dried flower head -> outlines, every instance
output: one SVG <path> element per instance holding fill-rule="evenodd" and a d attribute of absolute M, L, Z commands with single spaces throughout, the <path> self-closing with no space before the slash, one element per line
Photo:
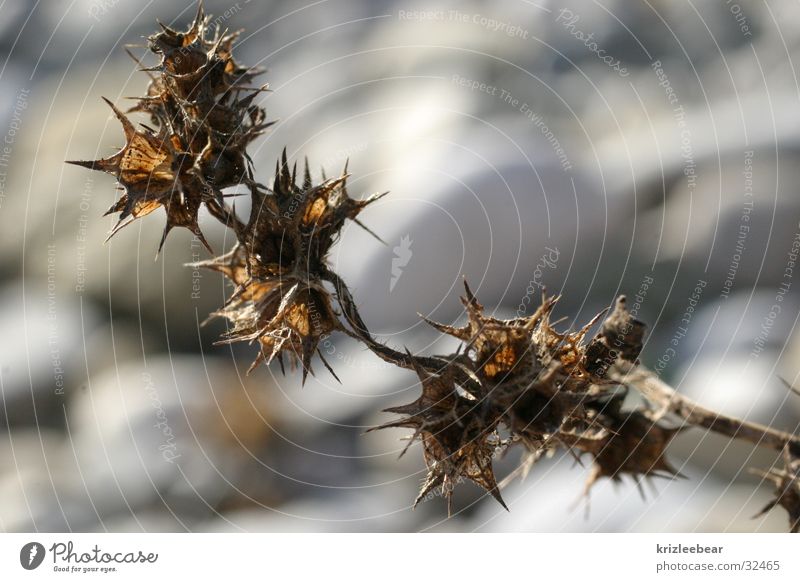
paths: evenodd
<path fill-rule="evenodd" d="M 640 486 L 642 477 L 686 478 L 665 459 L 665 451 L 669 443 L 682 430 L 678 428 L 667 428 L 662 426 L 647 413 L 640 411 L 605 416 L 603 423 L 607 430 L 605 436 L 586 449 L 594 458 L 594 466 L 586 485 L 586 492 L 600 477 L 607 477 L 615 481 L 620 481 L 623 475 L 631 475 Z"/>
<path fill-rule="evenodd" d="M 225 255 L 195 265 L 222 272 L 237 286 L 226 305 L 214 315 L 229 319 L 231 326 L 222 343 L 247 341 L 259 343 L 260 351 L 250 370 L 262 362 L 268 363 L 277 358 L 283 370 L 285 353 L 292 367 L 299 363 L 303 370 L 303 381 L 311 370 L 311 359 L 316 352 L 335 377 L 334 373 L 318 349 L 318 344 L 335 330 L 342 329 L 333 306 L 333 299 L 323 282 L 323 275 L 328 270 L 327 255 L 347 220 L 354 220 L 363 208 L 381 196 L 377 195 L 364 200 L 355 200 L 348 195 L 346 170 L 340 177 L 313 184 L 307 161 L 302 184 L 297 182 L 296 165 L 290 171 L 285 151 L 277 168 L 272 190 L 253 188 L 251 214 L 248 223 L 237 229 L 239 241 L 235 248 Z"/>
<path fill-rule="evenodd" d="M 415 428 L 414 437 L 421 437 L 429 473 L 421 497 L 433 487 L 452 484 L 454 475 L 474 479 L 476 467 L 481 468 L 482 486 L 496 496 L 489 443 L 497 441 L 498 427 L 502 426 L 510 433 L 512 441 L 524 443 L 529 453 L 526 462 L 530 464 L 544 452 L 563 446 L 578 458 L 584 453 L 593 453 L 601 470 L 593 478 L 604 476 L 615 478 L 622 472 L 647 475 L 671 469 L 656 451 L 660 435 L 666 446 L 668 432 L 658 427 L 651 434 L 640 434 L 641 423 L 618 421 L 624 391 L 592 371 L 598 369 L 587 356 L 588 346 L 607 341 L 629 317 L 623 298 L 592 341 L 586 344 L 586 336 L 604 313 L 599 314 L 577 332 L 558 332 L 549 321 L 558 298 L 543 297 L 541 306 L 529 317 L 505 320 L 485 315 L 484 308 L 465 282 L 465 295 L 462 300 L 468 319 L 465 325 L 458 327 L 428 321 L 437 329 L 460 339 L 464 344 L 463 352 L 454 356 L 451 365 L 435 375 L 416 364 L 415 368 L 422 381 L 423 396 L 411 404 L 386 410 L 408 416 L 381 426 Z M 630 355 L 635 349 L 633 336 L 629 333 L 628 351 L 620 349 L 606 353 L 608 367 L 618 355 Z M 468 368 L 472 381 L 456 385 L 456 370 Z M 617 454 L 627 446 L 624 459 L 615 465 Z M 469 452 L 469 464 L 460 466 L 465 450 Z M 634 445 L 641 439 L 644 445 L 640 450 Z"/>
<path fill-rule="evenodd" d="M 506 320 L 484 315 L 484 306 L 478 302 L 465 280 L 465 295 L 462 299 L 469 320 L 463 327 L 455 327 L 425 320 L 440 331 L 458 338 L 463 342 L 465 350 L 474 364 L 477 377 L 488 387 L 500 385 L 507 387 L 512 385 L 522 387 L 540 379 L 544 372 L 552 368 L 560 369 L 566 382 L 579 383 L 588 379 L 589 375 L 584 366 L 582 341 L 590 327 L 596 322 L 597 317 L 583 329 L 575 333 L 558 333 L 550 324 L 550 316 L 559 298 L 543 296 L 541 305 L 531 316 Z"/>
<path fill-rule="evenodd" d="M 409 447 L 416 438 L 422 442 L 424 459 L 429 471 L 414 505 L 418 505 L 423 498 L 436 488 L 440 488 L 448 503 L 448 512 L 452 511 L 452 493 L 456 484 L 464 479 L 470 480 L 492 495 L 500 504 L 507 508 L 498 489 L 491 461 L 501 442 L 497 433 L 498 415 L 478 413 L 482 403 L 474 398 L 458 392 L 452 369 L 446 368 L 435 375 L 415 364 L 415 370 L 419 378 L 422 392 L 421 396 L 410 404 L 389 408 L 384 411 L 404 415 L 401 419 L 384 424 L 371 430 L 396 427 L 412 428 L 414 433 L 409 440 Z"/>
<path fill-rule="evenodd" d="M 245 294 L 236 298 L 214 315 L 226 317 L 232 324 L 221 344 L 245 341 L 257 341 L 260 347 L 259 354 L 251 366 L 249 372 L 263 362 L 269 363 L 277 357 L 283 370 L 284 364 L 283 355 L 287 355 L 292 368 L 298 363 L 303 367 L 303 381 L 311 371 L 311 359 L 316 352 L 325 361 L 318 349 L 318 344 L 339 326 L 329 295 L 319 280 L 300 280 L 291 277 L 285 278 L 276 278 L 272 281 L 245 284 Z"/>
<path fill-rule="evenodd" d="M 238 34 L 221 34 L 218 28 L 209 38 L 208 20 L 200 3 L 195 20 L 187 31 L 179 32 L 162 25 L 163 31 L 149 38 L 148 46 L 151 52 L 161 57 L 159 65 L 144 70 L 153 74 L 146 96 L 138 99 L 131 111 L 148 112 L 157 130 L 144 126 L 138 131 L 126 116 L 106 100 L 123 126 L 127 144 L 113 157 L 92 161 L 76 161 L 68 162 L 115 175 L 124 192 L 106 214 L 120 212 L 120 218 L 110 237 L 131 222 L 161 207 L 166 210 L 167 220 L 159 251 L 171 229 L 176 226 L 188 228 L 211 250 L 198 225 L 198 211 L 203 204 L 218 218 L 230 217 L 224 204 L 222 190 L 240 184 L 254 187 L 246 146 L 269 126 L 263 109 L 252 104 L 254 99 L 264 88 L 249 87 L 252 78 L 261 71 L 243 68 L 232 59 L 232 48 Z"/>
<path fill-rule="evenodd" d="M 257 280 L 283 274 L 303 274 L 320 275 L 327 266 L 327 254 L 338 238 L 346 221 L 351 219 L 366 229 L 357 219 L 357 215 L 369 204 L 387 193 L 374 195 L 364 200 L 355 200 L 347 194 L 347 164 L 339 178 L 324 179 L 320 184 L 313 184 L 307 160 L 302 183 L 297 181 L 297 164 L 290 168 L 284 149 L 281 162 L 277 163 L 272 190 L 265 193 L 256 188 L 253 192 L 252 209 L 250 219 L 240 238 L 247 251 L 248 265 L 252 277 Z"/>

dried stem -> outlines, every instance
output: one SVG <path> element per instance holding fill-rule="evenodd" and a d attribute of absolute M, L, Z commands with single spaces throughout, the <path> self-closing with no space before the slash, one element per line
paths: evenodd
<path fill-rule="evenodd" d="M 786 446 L 800 451 L 800 437 L 792 434 L 755 423 L 722 414 L 706 408 L 679 393 L 663 381 L 653 372 L 641 366 L 636 366 L 626 361 L 618 361 L 609 372 L 609 377 L 619 383 L 635 388 L 648 401 L 657 407 L 660 417 L 667 413 L 675 414 L 691 425 L 698 426 L 729 437 L 750 442 L 758 446 L 767 447 L 781 452 Z"/>

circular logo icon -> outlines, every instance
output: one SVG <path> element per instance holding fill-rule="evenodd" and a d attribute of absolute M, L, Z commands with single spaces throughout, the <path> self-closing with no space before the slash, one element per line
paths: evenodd
<path fill-rule="evenodd" d="M 20 562 L 23 568 L 27 570 L 32 570 L 41 565 L 45 557 L 45 549 L 43 545 L 37 542 L 29 542 L 23 546 L 20 552 Z"/>

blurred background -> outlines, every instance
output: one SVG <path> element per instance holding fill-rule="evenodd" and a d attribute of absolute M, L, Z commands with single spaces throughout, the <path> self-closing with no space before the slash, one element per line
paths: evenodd
<path fill-rule="evenodd" d="M 386 247 L 350 224 L 330 258 L 359 301 L 362 316 L 383 342 L 427 353 L 453 349 L 420 323 L 418 312 L 447 323 L 460 319 L 461 276 L 466 276 L 483 303 L 505 316 L 529 313 L 543 287 L 564 296 L 557 309 L 565 327 L 581 325 L 624 292 L 651 328 L 641 360 L 683 393 L 711 408 L 793 432 L 799 427 L 800 403 L 778 380 L 796 381 L 800 372 L 798 237 L 800 233 L 800 87 L 794 59 L 800 55 L 800 6 L 794 1 L 700 3 L 653 0 L 492 1 L 324 0 L 314 2 L 206 0 L 206 8 L 220 28 L 246 28 L 236 52 L 239 62 L 263 66 L 272 91 L 262 98 L 270 118 L 280 120 L 250 151 L 260 181 L 267 184 L 283 147 L 294 160 L 308 156 L 316 177 L 338 173 L 349 157 L 352 196 L 392 191 L 360 217 L 387 242 Z M 386 366 L 359 345 L 336 335 L 323 347 L 342 384 L 317 363 L 317 376 L 300 387 L 300 375 L 263 367 L 246 377 L 254 346 L 213 346 L 225 324 L 200 325 L 231 291 L 219 276 L 183 266 L 209 256 L 187 231 L 174 231 L 160 258 L 153 260 L 165 219 L 160 211 L 102 243 L 116 218 L 101 215 L 117 198 L 113 177 L 61 163 L 105 156 L 123 144 L 122 130 L 100 96 L 125 107 L 127 97 L 143 94 L 148 80 L 123 50 L 157 29 L 156 20 L 184 29 L 197 9 L 190 0 L 74 0 L 70 2 L 6 0 L 0 11 L 0 531 L 786 531 L 782 509 L 751 520 L 773 494 L 748 468 L 770 468 L 776 456 L 696 430 L 685 432 L 669 447 L 673 462 L 689 480 L 656 482 L 643 501 L 634 482 L 597 484 L 588 503 L 580 498 L 588 470 L 565 454 L 541 461 L 525 480 L 512 481 L 503 491 L 509 513 L 469 483 L 456 488 L 452 519 L 438 497 L 410 509 L 425 471 L 418 444 L 400 460 L 402 429 L 365 434 L 366 428 L 392 418 L 379 410 L 417 398 L 414 374 Z M 231 247 L 231 236 L 206 215 L 200 224 L 216 251 Z M 519 461 L 517 450 L 496 464 L 500 478 Z"/>

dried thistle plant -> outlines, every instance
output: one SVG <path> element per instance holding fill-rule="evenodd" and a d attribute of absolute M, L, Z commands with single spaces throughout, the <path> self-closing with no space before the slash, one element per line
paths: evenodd
<path fill-rule="evenodd" d="M 599 479 L 681 477 L 664 456 L 668 445 L 677 432 L 695 426 L 784 452 L 784 467 L 760 474 L 777 488 L 776 497 L 763 511 L 780 505 L 789 513 L 791 530 L 797 532 L 800 512 L 800 437 L 706 410 L 683 397 L 638 363 L 646 327 L 627 312 L 624 296 L 619 298 L 610 314 L 600 313 L 579 331 L 557 331 L 550 318 L 559 298 L 547 296 L 532 316 L 506 320 L 490 317 L 465 282 L 466 325 L 459 327 L 428 321 L 433 327 L 462 341 L 457 353 L 428 356 L 400 352 L 373 339 L 346 284 L 328 265 L 327 256 L 347 220 L 360 224 L 359 213 L 383 193 L 360 200 L 348 196 L 346 167 L 339 177 L 314 182 L 306 162 L 301 180 L 283 152 L 271 188 L 256 182 L 247 146 L 272 124 L 254 100 L 267 86 L 250 86 L 261 71 L 240 66 L 232 56 L 237 34 L 210 30 L 201 2 L 192 25 L 183 33 L 164 26 L 147 40 L 149 50 L 160 62 L 144 70 L 151 76 L 147 92 L 128 112 L 148 113 L 155 128 L 142 125 L 139 129 L 109 101 L 109 105 L 123 126 L 126 143 L 117 154 L 102 160 L 69 162 L 115 175 L 124 193 L 108 212 L 121 214 L 110 236 L 129 223 L 164 207 L 166 224 L 159 251 L 172 227 L 186 227 L 211 250 L 198 225 L 198 210 L 204 205 L 212 216 L 234 231 L 237 243 L 228 253 L 194 264 L 223 274 L 235 287 L 225 305 L 213 315 L 227 319 L 230 326 L 221 343 L 252 341 L 260 348 L 251 370 L 261 362 L 300 365 L 305 380 L 316 354 L 335 377 L 317 345 L 334 330 L 355 337 L 381 359 L 417 373 L 422 393 L 414 402 L 385 410 L 401 416 L 374 429 L 404 428 L 413 430 L 409 443 L 419 440 L 428 472 L 416 501 L 439 489 L 451 505 L 453 487 L 462 480 L 473 481 L 505 507 L 493 469 L 496 454 L 520 444 L 527 454 L 513 475 L 527 473 L 541 456 L 562 448 L 578 459 L 588 457 L 594 462 L 585 492 Z M 224 189 L 234 186 L 248 187 L 253 203 L 245 224 L 225 202 Z M 637 390 L 645 404 L 626 410 L 622 404 L 629 390 Z"/>

